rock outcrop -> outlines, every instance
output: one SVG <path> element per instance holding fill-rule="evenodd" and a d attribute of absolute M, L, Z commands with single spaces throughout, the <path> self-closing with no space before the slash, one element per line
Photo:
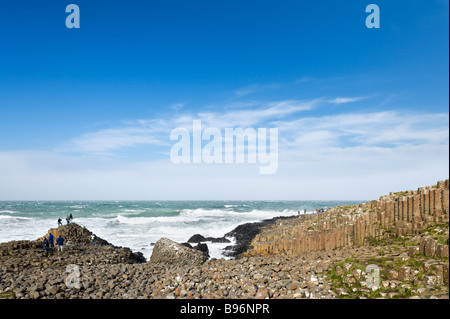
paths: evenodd
<path fill-rule="evenodd" d="M 306 216 L 302 216 L 296 221 L 292 221 L 286 224 L 282 222 L 270 224 L 257 234 L 250 244 L 251 249 L 246 252 L 246 256 L 259 255 L 269 255 L 278 254 L 289 255 L 320 250 L 330 250 L 345 247 L 363 246 L 374 240 L 380 240 L 387 237 L 419 234 L 423 230 L 432 225 L 448 223 L 449 219 L 449 180 L 438 182 L 435 186 L 422 187 L 415 191 L 409 191 L 392 193 L 370 202 L 358 205 L 334 207 L 323 213 Z M 445 247 L 439 247 L 438 250 L 445 250 Z"/>
<path fill-rule="evenodd" d="M 74 223 L 67 225 L 63 225 L 57 228 L 51 228 L 46 235 L 37 239 L 37 241 L 43 242 L 44 237 L 48 239 L 49 234 L 53 234 L 55 242 L 60 235 L 65 240 L 65 244 L 74 245 L 88 245 L 92 243 L 91 236 L 93 233 L 83 226 Z M 113 246 L 109 242 L 97 236 L 95 238 L 95 242 L 97 245 L 106 246 L 104 245 Z"/>
<path fill-rule="evenodd" d="M 249 248 L 251 244 L 253 239 L 259 234 L 264 227 L 273 225 L 278 221 L 291 219 L 294 217 L 275 217 L 275 218 L 263 220 L 259 222 L 247 223 L 238 226 L 234 229 L 223 236 L 226 237 L 234 237 L 236 241 L 234 245 L 231 245 L 224 248 L 224 255 L 230 257 L 237 257 L 242 254 L 246 252 Z"/>
<path fill-rule="evenodd" d="M 199 243 L 203 242 L 222 243 L 228 243 L 231 241 L 224 237 L 205 237 L 200 234 L 195 234 L 188 239 L 188 243 Z"/>
<path fill-rule="evenodd" d="M 207 259 L 206 255 L 202 251 L 194 249 L 189 248 L 183 245 L 164 237 L 157 241 L 154 247 L 150 260 L 151 263 L 163 263 L 177 265 L 200 265 L 204 263 Z"/>
<path fill-rule="evenodd" d="M 48 238 L 49 234 L 53 235 L 55 244 L 56 244 L 56 240 L 60 235 L 64 240 L 64 251 L 69 252 L 65 255 L 70 255 L 70 251 L 74 255 L 79 255 L 81 260 L 76 263 L 90 262 L 91 259 L 96 260 L 100 263 L 113 263 L 119 261 L 130 263 L 142 263 L 147 261 L 141 252 L 134 252 L 127 247 L 122 247 L 113 245 L 100 237 L 96 236 L 94 241 L 96 245 L 92 245 L 92 241 L 91 236 L 93 233 L 83 226 L 73 223 L 74 224 L 65 225 L 55 228 L 50 229 L 47 234 L 28 244 L 38 248 L 42 251 L 42 243 L 44 238 Z M 53 250 L 52 255 L 57 254 L 57 252 Z"/>

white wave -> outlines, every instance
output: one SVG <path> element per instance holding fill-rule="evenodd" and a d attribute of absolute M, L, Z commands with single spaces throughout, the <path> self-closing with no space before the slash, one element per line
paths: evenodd
<path fill-rule="evenodd" d="M 0 213 L 9 214 L 15 214 L 19 212 L 7 210 L 0 210 Z"/>
<path fill-rule="evenodd" d="M 96 212 L 92 213 L 92 216 L 105 219 L 110 219 L 108 218 L 114 217 L 114 218 L 118 216 L 118 214 L 117 212 L 107 213 L 103 212 L 95 213 Z"/>
<path fill-rule="evenodd" d="M 180 215 L 191 216 L 215 216 L 224 215 L 230 212 L 229 210 L 221 209 L 206 209 L 198 208 L 196 209 L 183 209 L 180 214 Z"/>
<path fill-rule="evenodd" d="M 126 213 L 131 215 L 133 214 L 137 214 L 145 212 L 145 210 L 141 209 L 122 209 L 121 211 L 122 213 Z"/>
<path fill-rule="evenodd" d="M 133 225 L 140 225 L 151 224 L 162 220 L 168 222 L 170 217 L 127 217 L 120 214 L 114 219 L 117 221 L 122 224 Z"/>
<path fill-rule="evenodd" d="M 143 217 L 135 217 L 119 214 L 114 220 L 124 225 L 134 226 L 145 225 L 152 228 L 170 225 L 179 229 L 191 226 L 203 228 L 207 231 L 214 229 L 222 230 L 231 226 L 236 226 L 242 223 L 253 222 L 280 216 L 288 216 L 297 215 L 297 212 L 292 210 L 277 211 L 259 210 L 253 210 L 249 212 L 238 212 L 221 209 L 213 209 L 209 210 L 200 208 L 198 209 L 183 209 L 179 215 L 173 216 Z"/>
<path fill-rule="evenodd" d="M 119 214 L 116 218 L 117 221 L 124 224 L 133 225 L 155 224 L 156 223 L 176 223 L 195 222 L 200 220 L 202 216 L 196 216 L 192 215 L 192 216 L 185 215 L 169 216 L 147 217 L 129 217 Z"/>
<path fill-rule="evenodd" d="M 28 217 L 14 216 L 4 215 L 0 215 L 0 219 L 11 220 L 31 220 L 33 219 Z"/>
<path fill-rule="evenodd" d="M 247 216 L 251 215 L 257 217 L 266 216 L 270 217 L 283 216 L 297 215 L 297 211 L 287 209 L 282 211 L 268 210 L 261 210 L 255 209 L 251 211 L 247 212 L 237 212 L 232 210 L 220 209 L 207 209 L 199 208 L 197 209 L 186 209 L 182 210 L 181 215 L 186 215 L 211 216 L 216 217 L 216 216 L 232 214 L 237 215 Z"/>

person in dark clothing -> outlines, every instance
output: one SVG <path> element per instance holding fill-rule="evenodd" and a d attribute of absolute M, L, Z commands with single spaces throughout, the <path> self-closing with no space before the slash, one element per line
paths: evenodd
<path fill-rule="evenodd" d="M 54 248 L 54 236 L 50 233 L 48 237 L 49 244 L 50 248 Z"/>
<path fill-rule="evenodd" d="M 61 218 L 58 218 L 58 227 L 61 226 L 62 226 L 62 222 Z"/>
<path fill-rule="evenodd" d="M 49 242 L 47 238 L 44 238 L 43 243 L 43 247 L 44 251 L 48 252 L 49 250 Z"/>
<path fill-rule="evenodd" d="M 61 235 L 56 239 L 56 242 L 58 250 L 62 252 L 63 250 L 63 246 L 64 240 Z"/>

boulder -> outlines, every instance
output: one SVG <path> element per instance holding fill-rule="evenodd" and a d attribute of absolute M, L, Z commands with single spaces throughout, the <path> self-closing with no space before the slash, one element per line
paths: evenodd
<path fill-rule="evenodd" d="M 196 234 L 192 236 L 188 239 L 188 243 L 196 243 L 205 242 L 206 240 L 207 239 L 203 236 L 199 234 Z"/>
<path fill-rule="evenodd" d="M 219 238 L 211 237 L 205 237 L 206 241 L 209 241 L 213 243 L 230 243 L 231 241 L 224 237 L 217 237 Z"/>
<path fill-rule="evenodd" d="M 167 238 L 164 237 L 157 241 L 153 249 L 152 256 L 151 254 L 150 262 L 155 263 L 165 263 L 179 265 L 200 265 L 204 263 L 207 259 L 203 252 L 193 249 L 188 248 Z"/>
<path fill-rule="evenodd" d="M 199 234 L 195 234 L 188 239 L 188 243 L 201 243 L 205 242 L 220 243 L 230 243 L 231 241 L 224 237 L 217 237 L 219 238 L 213 237 L 204 237 L 203 235 Z"/>
<path fill-rule="evenodd" d="M 209 249 L 207 245 L 208 244 L 200 243 L 198 244 L 192 248 L 195 249 L 199 251 L 203 252 L 204 255 L 208 258 L 209 258 Z"/>

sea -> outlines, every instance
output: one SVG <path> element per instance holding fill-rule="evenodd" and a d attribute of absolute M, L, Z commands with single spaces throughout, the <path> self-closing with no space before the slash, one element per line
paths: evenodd
<path fill-rule="evenodd" d="M 206 237 L 222 237 L 239 225 L 246 223 L 255 222 L 280 216 L 289 216 L 314 213 L 317 208 L 327 208 L 335 206 L 358 204 L 363 201 L 0 201 L 0 243 L 15 240 L 34 240 L 46 234 L 49 229 L 57 227 L 57 221 L 59 217 L 65 225 L 67 215 L 72 214 L 73 222 L 85 227 L 98 236 L 114 245 L 127 247 L 136 252 L 141 252 L 148 261 L 152 253 L 154 243 L 163 237 L 168 238 L 180 243 L 185 242 L 194 234 L 200 234 Z M 210 258 L 230 258 L 223 254 L 224 248 L 231 245 L 235 242 L 233 237 L 229 237 L 230 243 L 213 243 L 207 242 Z"/>

